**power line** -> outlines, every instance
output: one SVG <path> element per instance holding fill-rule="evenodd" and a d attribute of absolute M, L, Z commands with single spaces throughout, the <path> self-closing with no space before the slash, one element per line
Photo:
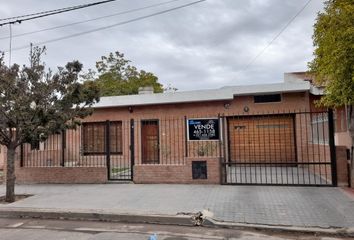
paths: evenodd
<path fill-rule="evenodd" d="M 21 18 L 33 16 L 45 14 L 53 12 L 57 12 L 58 11 L 70 9 L 78 7 L 80 7 L 83 5 L 79 5 L 77 6 L 69 7 L 52 10 L 50 10 L 34 13 L 23 15 L 11 17 L 5 18 L 0 19 L 0 21 L 4 21 L 9 20 Z"/>
<path fill-rule="evenodd" d="M 169 0 L 171 1 L 161 2 L 163 3 L 154 4 L 143 7 L 128 10 L 119 12 L 112 14 L 99 17 L 81 21 L 79 21 L 67 24 L 51 27 L 33 31 L 16 34 L 11 37 L 15 38 L 20 37 L 37 33 L 53 30 L 63 28 L 80 24 L 89 22 L 103 19 L 115 16 L 123 15 L 126 14 L 140 11 L 155 7 L 164 5 L 169 4 L 173 2 L 182 1 L 180 0 Z M 4 37 L 0 37 L 0 40 L 7 39 L 11 36 L 6 36 Z"/>
<path fill-rule="evenodd" d="M 304 6 L 290 19 L 286 25 L 282 28 L 278 34 L 276 34 L 274 38 L 258 53 L 244 68 L 237 72 L 241 72 L 246 70 L 262 55 L 274 42 L 289 26 L 303 11 L 309 4 L 312 0 L 308 0 Z"/>
<path fill-rule="evenodd" d="M 62 8 L 60 9 L 47 11 L 36 13 L 21 16 L 2 19 L 0 19 L 0 21 L 3 21 L 7 19 L 15 19 L 15 20 L 2 23 L 0 23 L 0 27 L 6 25 L 18 23 L 22 23 L 22 22 L 36 19 L 58 14 L 71 11 L 89 7 L 98 5 L 110 2 L 116 1 L 118 0 L 106 0 L 104 1 L 96 2 L 88 4 L 80 5 L 66 8 Z"/>
<path fill-rule="evenodd" d="M 84 35 L 95 32 L 111 28 L 118 26 L 123 25 L 141 20 L 160 15 L 177 10 L 183 8 L 197 4 L 203 2 L 207 1 L 205 0 L 199 0 L 193 2 L 175 7 L 160 11 L 150 14 L 135 18 L 110 25 L 98 28 L 93 29 L 86 31 L 57 38 L 51 39 L 46 41 L 35 43 L 32 45 L 35 46 L 41 45 L 43 44 L 55 42 L 79 36 Z M 14 51 L 28 48 L 28 46 L 24 46 L 20 47 L 14 48 L 12 50 Z M 4 51 L 7 52 L 9 51 Z"/>

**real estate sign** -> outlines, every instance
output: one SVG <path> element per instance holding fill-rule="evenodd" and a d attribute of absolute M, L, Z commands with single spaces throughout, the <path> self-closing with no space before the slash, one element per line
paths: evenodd
<path fill-rule="evenodd" d="M 219 123 L 219 119 L 215 118 L 209 119 L 211 118 L 207 119 L 188 119 L 188 139 L 191 140 L 219 140 L 220 134 Z"/>

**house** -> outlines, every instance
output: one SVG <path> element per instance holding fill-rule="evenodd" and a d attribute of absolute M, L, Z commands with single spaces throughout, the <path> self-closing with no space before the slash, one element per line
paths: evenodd
<path fill-rule="evenodd" d="M 335 144 L 338 146 L 345 146 L 348 150 L 351 149 L 352 145 L 352 141 L 350 136 L 349 127 L 348 116 L 349 118 L 349 111 L 347 107 L 345 106 L 341 106 L 343 107 L 336 108 L 334 113 L 335 129 Z M 307 81 L 313 84 L 313 82 L 312 77 L 307 74 L 309 73 L 303 72 L 295 72 L 291 73 L 285 73 L 284 76 L 285 81 L 292 82 Z M 323 93 L 319 95 L 313 95 L 311 101 L 313 109 L 314 108 L 316 108 L 315 104 L 315 101 L 320 99 L 320 97 Z M 318 88 L 321 89 L 322 91 L 322 88 Z"/>
<path fill-rule="evenodd" d="M 110 181 L 132 181 L 136 183 L 173 183 L 273 185 L 329 186 L 348 185 L 347 160 L 347 148 L 352 145 L 345 139 L 346 125 L 341 109 L 334 113 L 327 109 L 317 108 L 313 102 L 323 94 L 322 89 L 313 85 L 311 81 L 299 73 L 285 74 L 284 82 L 279 83 L 241 86 L 229 86 L 216 89 L 154 94 L 150 88 L 145 88 L 137 95 L 103 97 L 94 107 L 94 113 L 83 120 L 83 124 L 75 130 L 69 130 L 52 136 L 44 142 L 22 145 L 18 152 L 16 175 L 18 183 L 104 183 Z"/>
<path fill-rule="evenodd" d="M 0 146 L 0 171 L 2 171 L 4 167 L 4 162 L 5 158 L 4 154 L 4 150 L 2 146 Z"/>

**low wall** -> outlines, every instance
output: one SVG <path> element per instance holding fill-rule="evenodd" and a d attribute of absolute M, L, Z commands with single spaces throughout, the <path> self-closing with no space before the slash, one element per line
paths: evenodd
<path fill-rule="evenodd" d="M 0 145 L 0 170 L 3 170 L 5 166 L 5 158 L 6 160 L 5 154 L 5 150 L 6 150 L 4 146 Z"/>
<path fill-rule="evenodd" d="M 197 184 L 221 184 L 220 180 L 221 166 L 219 158 L 200 157 L 198 158 L 186 158 L 183 162 L 186 164 L 168 164 L 164 165 L 158 164 L 154 165 L 144 164 L 139 164 L 134 166 L 134 183 L 164 183 Z M 35 183 L 66 183 L 70 184 L 81 183 L 107 183 L 107 169 L 104 167 L 19 167 L 19 160 L 16 163 L 16 179 L 17 183 L 24 183 L 28 184 Z M 336 150 L 337 168 L 338 186 L 348 186 L 348 165 L 346 147 L 344 146 L 337 146 Z M 206 161 L 207 167 L 207 179 L 193 179 L 192 174 L 192 161 Z"/>
<path fill-rule="evenodd" d="M 107 172 L 106 168 L 102 167 L 98 168 L 92 167 L 32 167 L 17 167 L 16 170 L 16 182 L 21 184 L 44 183 L 65 183 L 72 184 L 79 183 L 107 183 Z"/>
<path fill-rule="evenodd" d="M 207 158 L 203 159 L 199 158 L 186 158 L 186 165 L 142 165 L 144 164 L 134 166 L 134 183 L 170 183 L 205 184 L 220 184 L 220 162 L 219 158 Z M 193 179 L 192 174 L 192 161 L 206 161 L 207 165 L 207 179 Z"/>
<path fill-rule="evenodd" d="M 347 150 L 346 146 L 336 146 L 336 156 L 337 170 L 337 174 L 338 186 L 348 186 L 349 184 L 348 162 L 347 157 Z"/>

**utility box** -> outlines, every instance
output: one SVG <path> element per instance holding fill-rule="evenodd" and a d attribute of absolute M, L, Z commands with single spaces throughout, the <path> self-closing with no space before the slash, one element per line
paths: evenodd
<path fill-rule="evenodd" d="M 207 179 L 207 162 L 205 161 L 192 161 L 192 178 L 195 179 Z"/>

